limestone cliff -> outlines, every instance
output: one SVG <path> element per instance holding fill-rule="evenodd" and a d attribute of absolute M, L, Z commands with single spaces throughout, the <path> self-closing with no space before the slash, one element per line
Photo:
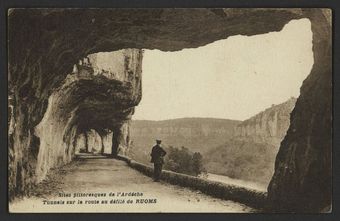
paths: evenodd
<path fill-rule="evenodd" d="M 295 106 L 296 98 L 292 98 L 287 101 L 281 104 L 277 105 L 273 105 L 269 108 L 244 121 L 237 125 L 234 129 L 234 134 L 233 138 L 236 139 L 252 140 L 253 142 L 262 143 L 268 143 L 273 145 L 278 148 L 280 143 L 286 134 L 289 127 L 290 121 L 290 114 L 294 107 Z"/>
<path fill-rule="evenodd" d="M 290 114 L 294 107 L 296 99 L 292 98 L 287 101 L 277 105 L 273 105 L 265 110 L 248 119 L 243 121 L 234 127 L 233 136 L 226 138 L 224 143 L 217 146 L 211 147 L 210 151 L 205 154 L 205 162 L 208 172 L 226 175 L 230 177 L 245 180 L 254 181 L 263 185 L 263 189 L 267 186 L 274 172 L 274 167 L 275 157 L 280 146 L 280 143 L 285 136 L 290 123 Z"/>

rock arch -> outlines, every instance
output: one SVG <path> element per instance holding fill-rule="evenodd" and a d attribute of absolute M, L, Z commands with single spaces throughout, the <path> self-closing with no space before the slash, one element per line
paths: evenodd
<path fill-rule="evenodd" d="M 195 48 L 234 35 L 254 35 L 279 30 L 292 19 L 309 18 L 312 23 L 314 62 L 313 69 L 301 88 L 301 94 L 292 113 L 290 127 L 282 143 L 276 160 L 275 173 L 268 189 L 269 200 L 274 201 L 276 210 L 311 211 L 319 210 L 331 204 L 331 125 L 332 89 L 331 58 L 331 33 L 330 10 L 324 9 L 71 9 L 12 9 L 9 14 L 8 22 L 9 56 L 9 94 L 12 98 L 13 112 L 11 116 L 15 126 L 9 138 L 13 142 L 9 142 L 9 188 L 10 196 L 27 191 L 37 178 L 34 172 L 37 165 L 28 159 L 34 134 L 34 128 L 41 123 L 48 112 L 48 100 L 64 86 L 74 66 L 81 59 L 92 53 L 130 48 L 146 49 L 159 49 L 165 51 L 174 51 L 186 48 Z M 72 159 L 72 142 L 79 128 L 87 126 L 82 122 L 101 123 L 101 128 L 110 127 L 105 123 L 121 126 L 123 121 L 128 120 L 141 97 L 139 80 L 135 79 L 134 84 L 125 84 L 120 81 L 110 80 L 110 84 L 105 83 L 107 79 L 102 76 L 95 76 L 75 82 L 78 87 L 69 87 L 70 99 L 61 99 L 61 103 L 69 102 L 74 104 L 65 107 L 74 107 L 67 111 L 60 112 L 71 116 L 62 117 L 64 154 L 61 161 Z M 108 113 L 113 110 L 102 105 L 112 100 L 115 96 L 116 114 L 92 121 L 87 117 L 93 113 Z M 75 88 L 105 88 L 110 95 L 102 97 L 100 91 L 92 90 L 93 97 L 77 103 L 82 98 L 81 91 Z M 136 77 L 141 71 L 141 65 L 137 65 L 134 71 Z M 40 137 L 40 150 L 44 142 Z M 111 121 L 118 118 L 117 122 Z M 137 60 L 142 58 L 137 56 Z"/>

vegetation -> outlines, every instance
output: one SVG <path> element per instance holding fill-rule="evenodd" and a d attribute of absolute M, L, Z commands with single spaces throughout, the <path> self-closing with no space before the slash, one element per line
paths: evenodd
<path fill-rule="evenodd" d="M 170 146 L 167 150 L 168 154 L 166 158 L 165 159 L 165 163 L 164 168 L 172 171 L 189 175 L 197 176 L 201 174 L 202 172 L 206 172 L 203 166 L 203 159 L 202 155 L 198 152 L 193 152 L 195 153 L 190 152 L 189 149 L 182 146 L 181 149 Z"/>
<path fill-rule="evenodd" d="M 200 152 L 191 152 L 187 147 L 177 148 L 171 146 L 165 149 L 167 152 L 165 159 L 164 169 L 180 173 L 196 176 L 205 176 L 207 171 L 211 173 L 223 175 L 233 178 L 257 182 L 267 186 L 273 174 L 274 170 L 275 157 L 279 148 L 267 143 L 258 143 L 251 140 L 239 140 L 231 139 L 224 144 L 217 147 L 213 148 L 203 156 Z M 142 163 L 151 165 L 150 160 L 150 149 L 135 148 L 132 146 L 129 156 L 135 160 Z"/>
<path fill-rule="evenodd" d="M 231 178 L 253 181 L 267 185 L 272 177 L 274 170 L 274 162 L 278 149 L 279 148 L 267 143 L 259 143 L 249 140 L 229 140 L 225 144 L 213 149 L 209 152 L 204 160 L 204 164 L 209 172 L 217 174 L 225 175 Z"/>

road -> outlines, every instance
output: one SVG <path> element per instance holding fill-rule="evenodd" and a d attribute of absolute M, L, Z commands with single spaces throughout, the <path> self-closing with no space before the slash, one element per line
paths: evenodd
<path fill-rule="evenodd" d="M 151 212 L 212 212 L 233 213 L 256 212 L 255 210 L 240 203 L 213 198 L 200 192 L 162 182 L 153 182 L 152 178 L 148 177 L 129 167 L 126 162 L 114 159 L 99 157 L 90 157 L 77 160 L 62 168 L 62 172 L 52 177 L 50 181 L 45 184 L 40 184 L 40 188 L 36 189 L 35 196 L 14 201 L 10 206 L 10 212 L 109 212 L 132 212 L 136 213 Z M 58 183 L 54 187 L 49 184 Z M 93 196 L 85 196 L 91 194 Z"/>

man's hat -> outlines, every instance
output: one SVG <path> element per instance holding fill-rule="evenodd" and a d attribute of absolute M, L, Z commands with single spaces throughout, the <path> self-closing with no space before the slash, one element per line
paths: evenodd
<path fill-rule="evenodd" d="M 161 143 L 161 140 L 157 139 L 156 140 L 157 143 Z"/>

